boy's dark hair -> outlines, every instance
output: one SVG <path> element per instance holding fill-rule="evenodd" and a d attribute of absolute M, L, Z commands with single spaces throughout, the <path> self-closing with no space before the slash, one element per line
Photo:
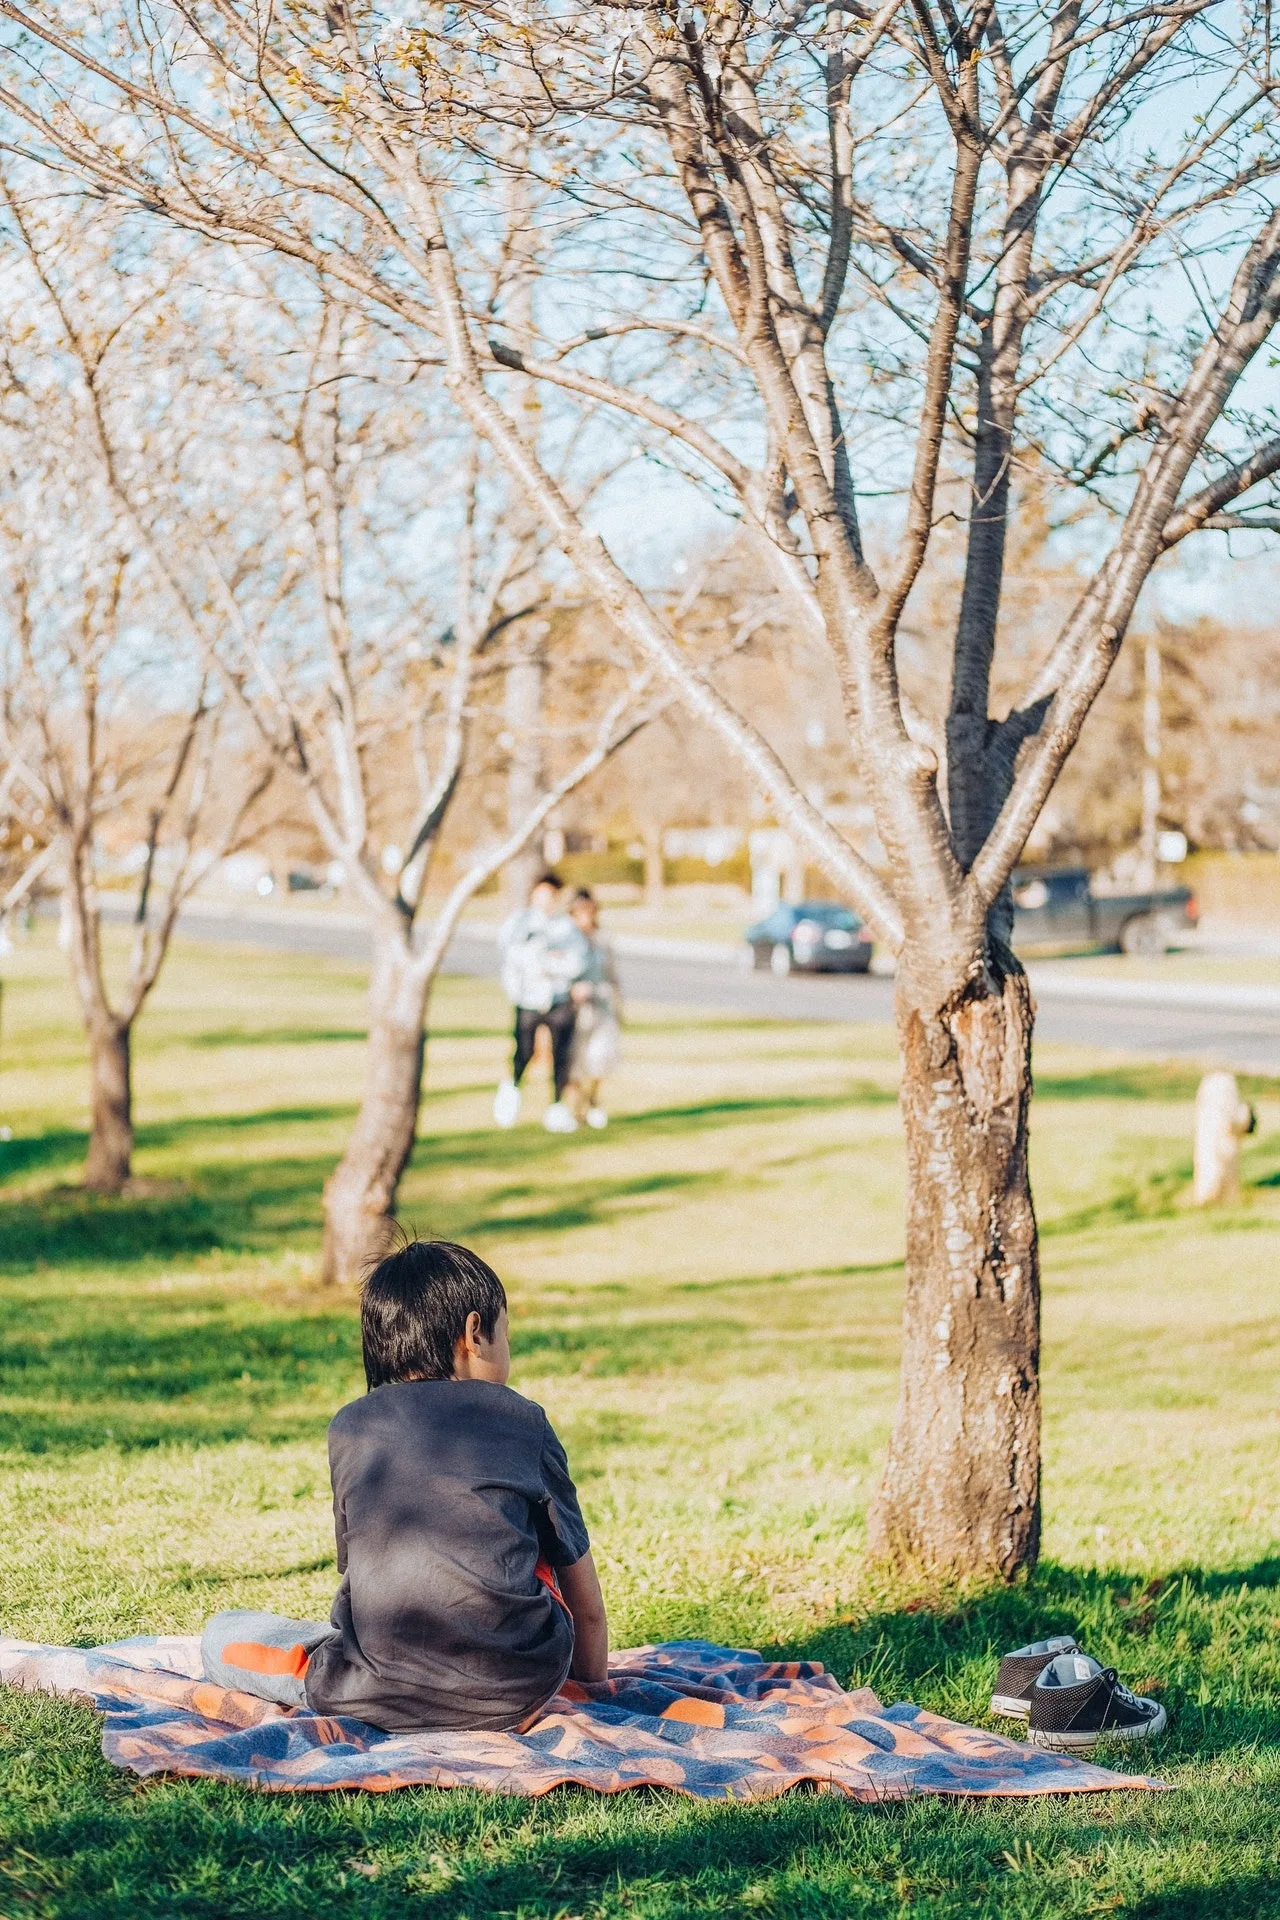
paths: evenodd
<path fill-rule="evenodd" d="M 485 1339 L 492 1339 L 498 1318 L 507 1305 L 504 1286 L 490 1267 L 472 1251 L 451 1242 L 414 1240 L 384 1259 L 368 1274 L 361 1291 L 362 1347 L 368 1389 L 411 1379 L 445 1380 L 453 1377 L 455 1343 L 464 1336 L 468 1315 L 477 1312 Z"/>
<path fill-rule="evenodd" d="M 595 898 L 590 889 L 584 886 L 575 890 L 571 904 L 585 903 L 595 905 Z"/>
<path fill-rule="evenodd" d="M 533 883 L 531 893 L 544 886 L 552 887 L 557 891 L 562 891 L 564 886 L 563 878 L 553 870 L 547 869 L 542 872 Z"/>

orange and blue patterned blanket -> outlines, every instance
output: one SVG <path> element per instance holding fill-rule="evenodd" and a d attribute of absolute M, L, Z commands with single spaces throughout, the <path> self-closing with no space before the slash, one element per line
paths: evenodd
<path fill-rule="evenodd" d="M 698 1642 L 672 1643 L 614 1654 L 606 1684 L 568 1683 L 525 1734 L 459 1733 L 385 1734 L 357 1721 L 284 1709 L 202 1679 L 197 1638 L 141 1637 L 94 1649 L 63 1648 L 0 1638 L 0 1680 L 13 1686 L 86 1699 L 105 1714 L 103 1750 L 110 1762 L 137 1773 L 208 1776 L 267 1790 L 390 1789 L 405 1786 L 468 1787 L 535 1796 L 565 1784 L 610 1793 L 637 1786 L 661 1787 L 702 1799 L 767 1800 L 805 1782 L 869 1803 L 926 1795 L 1017 1795 L 1158 1787 L 1151 1778 L 1125 1775 L 960 1724 L 906 1703 L 884 1708 L 870 1690 L 845 1692 L 818 1662 L 765 1662 L 757 1655 Z"/>

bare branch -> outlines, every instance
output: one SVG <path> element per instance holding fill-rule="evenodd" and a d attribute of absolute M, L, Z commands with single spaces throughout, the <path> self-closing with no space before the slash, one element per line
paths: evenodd
<path fill-rule="evenodd" d="M 1231 467 L 1196 494 L 1180 503 L 1162 531 L 1162 545 L 1166 550 L 1200 528 L 1230 525 L 1266 525 L 1254 516 L 1243 522 L 1238 516 L 1222 516 L 1222 509 L 1261 481 L 1280 471 L 1280 436 L 1277 436 Z"/>

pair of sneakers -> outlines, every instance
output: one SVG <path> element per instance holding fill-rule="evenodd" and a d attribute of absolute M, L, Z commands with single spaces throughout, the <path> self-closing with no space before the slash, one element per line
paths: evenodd
<path fill-rule="evenodd" d="M 495 1124 L 504 1130 L 513 1127 L 518 1120 L 521 1102 L 520 1088 L 508 1078 L 500 1084 L 495 1094 L 493 1111 Z M 566 1103 L 556 1100 L 546 1111 L 542 1122 L 546 1130 L 555 1133 L 571 1133 L 577 1130 L 578 1124 L 577 1118 Z M 594 1106 L 587 1110 L 585 1117 L 587 1125 L 594 1130 L 602 1130 L 607 1124 L 608 1114 L 601 1108 Z"/>
<path fill-rule="evenodd" d="M 1164 1707 L 1154 1700 L 1137 1696 L 1119 1680 L 1115 1669 L 1103 1667 L 1080 1648 L 1071 1635 L 1035 1642 L 1004 1655 L 991 1700 L 991 1714 L 1027 1721 L 1029 1742 L 1055 1751 L 1076 1752 L 1088 1750 L 1103 1738 L 1132 1741 L 1154 1737 L 1164 1730 L 1168 1720 Z"/>
<path fill-rule="evenodd" d="M 556 1133 L 571 1133 L 577 1130 L 579 1121 L 567 1104 L 557 1101 L 548 1107 L 543 1117 L 543 1126 L 548 1131 Z M 585 1124 L 593 1130 L 602 1130 L 608 1125 L 608 1116 L 605 1110 L 597 1106 L 591 1106 L 586 1109 L 584 1116 Z"/>

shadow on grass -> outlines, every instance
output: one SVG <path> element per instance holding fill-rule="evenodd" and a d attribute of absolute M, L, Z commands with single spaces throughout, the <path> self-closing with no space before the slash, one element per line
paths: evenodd
<path fill-rule="evenodd" d="M 162 1445 L 319 1437 L 334 1410 L 363 1388 L 357 1304 L 354 1296 L 305 1292 L 289 1305 L 266 1308 L 251 1292 L 224 1289 L 216 1279 L 172 1290 L 86 1286 L 68 1291 L 37 1273 L 7 1291 L 0 1355 L 0 1447 L 33 1453 L 90 1451 L 106 1444 L 131 1449 Z M 531 1374 L 613 1376 L 701 1365 L 708 1351 L 728 1349 L 748 1332 L 738 1319 L 703 1314 L 619 1321 L 606 1309 L 597 1320 L 575 1315 L 571 1325 L 544 1316 L 513 1327 L 512 1352 Z"/>
<path fill-rule="evenodd" d="M 272 1047 L 343 1043 L 363 1043 L 367 1038 L 367 1029 L 363 1027 L 326 1028 L 318 1026 L 279 1026 L 267 1028 L 254 1028 L 238 1025 L 204 1031 L 182 1037 L 181 1044 L 200 1050 L 268 1046 Z M 496 1024 L 492 1026 L 431 1026 L 428 1030 L 428 1050 L 433 1041 L 469 1041 L 488 1040 L 506 1035 L 506 1028 Z"/>
<path fill-rule="evenodd" d="M 621 1116 L 611 1123 L 622 1133 L 637 1134 L 649 1131 L 675 1132 L 691 1127 L 737 1120 L 751 1120 L 802 1112 L 816 1113 L 838 1111 L 851 1106 L 897 1106 L 897 1091 L 870 1081 L 852 1081 L 838 1092 L 823 1094 L 793 1094 L 755 1098 L 735 1097 L 650 1110 Z"/>
<path fill-rule="evenodd" d="M 106 1198 L 71 1186 L 0 1192 L 0 1273 L 21 1273 L 54 1265 L 72 1268 L 135 1265 L 209 1252 L 262 1253 L 315 1244 L 320 1229 L 322 1188 L 336 1154 L 258 1155 L 247 1151 L 254 1135 L 324 1124 L 350 1113 L 349 1107 L 315 1106 L 171 1121 L 139 1129 L 139 1152 L 184 1150 L 196 1164 L 189 1185 L 158 1192 L 136 1191 Z M 564 1142 L 531 1127 L 513 1135 L 486 1130 L 425 1136 L 418 1142 L 402 1199 L 403 1216 L 423 1231 L 455 1239 L 498 1231 L 510 1235 L 562 1232 L 612 1219 L 620 1212 L 735 1179 L 731 1170 L 655 1171 L 617 1178 L 564 1177 Z M 496 1178 L 489 1190 L 456 1198 L 432 1195 L 426 1208 L 418 1202 L 414 1183 L 435 1171 L 454 1167 L 482 1168 Z M 83 1148 L 83 1135 L 43 1136 L 46 1166 Z M 228 1135 L 241 1143 L 241 1158 L 199 1160 Z M 39 1150 L 28 1156 L 28 1174 L 40 1164 Z"/>
<path fill-rule="evenodd" d="M 57 1187 L 0 1198 L 0 1273 L 20 1274 L 52 1267 L 76 1269 L 137 1266 L 219 1250 L 241 1253 L 263 1253 L 315 1242 L 319 1232 L 321 1188 L 333 1156 L 321 1158 L 284 1158 L 203 1169 L 191 1188 L 101 1196 L 77 1187 Z"/>
<path fill-rule="evenodd" d="M 1206 1881 L 1202 1871 L 1184 1886 L 1170 1888 L 1125 1906 L 1126 1920 L 1224 1920 L 1224 1916 L 1240 1916 L 1242 1920 L 1273 1920 L 1280 1912 L 1280 1886 L 1275 1873 L 1233 1875 Z"/>
<path fill-rule="evenodd" d="M 674 1367 L 687 1367 L 694 1356 L 700 1363 L 710 1343 L 742 1339 L 748 1331 L 744 1323 L 733 1319 L 695 1318 L 618 1324 L 603 1322 L 569 1328 L 512 1328 L 511 1341 L 513 1359 L 527 1361 L 539 1376 L 567 1374 L 609 1377 L 640 1371 L 655 1372 Z"/>
<path fill-rule="evenodd" d="M 618 1140 L 636 1141 L 669 1137 L 740 1122 L 766 1121 L 791 1114 L 837 1112 L 852 1106 L 896 1106 L 897 1094 L 870 1082 L 857 1082 L 838 1093 L 750 1098 L 729 1098 L 611 1116 L 608 1133 L 597 1140 L 576 1136 L 566 1149 L 570 1152 L 588 1151 Z M 567 1141 L 536 1126 L 523 1126 L 504 1132 L 481 1128 L 420 1137 L 414 1155 L 415 1167 L 474 1167 L 480 1160 L 496 1172 L 522 1165 L 563 1164 Z"/>
<path fill-rule="evenodd" d="M 146 1124 L 137 1130 L 137 1143 L 140 1149 L 157 1148 L 195 1147 L 228 1132 L 235 1134 L 258 1131 L 268 1131 L 284 1127 L 326 1124 L 354 1118 L 357 1109 L 354 1101 L 217 1113 Z"/>
<path fill-rule="evenodd" d="M 1158 1694 L 1169 1711 L 1170 1731 L 1151 1752 L 1120 1746 L 1101 1759 L 1126 1771 L 1159 1770 L 1160 1764 L 1234 1754 L 1274 1741 L 1280 1650 L 1266 1658 L 1256 1699 L 1242 1698 L 1238 1681 L 1241 1641 L 1268 1647 L 1280 1594 L 1280 1555 L 1235 1570 L 1184 1566 L 1153 1580 L 1147 1573 L 1062 1567 L 1045 1561 L 1027 1582 L 983 1592 L 959 1603 L 909 1604 L 822 1628 L 807 1640 L 785 1648 L 785 1657 L 820 1658 L 845 1686 L 870 1685 L 884 1700 L 926 1697 L 952 1718 L 985 1720 L 990 1689 L 1002 1652 L 1048 1635 L 1074 1633 L 1080 1645 L 1106 1666 L 1114 1666 L 1137 1691 Z"/>
<path fill-rule="evenodd" d="M 125 1448 L 319 1436 L 336 1408 L 362 1383 L 359 1330 L 354 1301 L 335 1301 L 324 1310 L 264 1313 L 251 1297 L 203 1292 L 190 1297 L 82 1293 L 69 1300 L 32 1291 L 7 1302 L 5 1338 L 0 1345 L 0 1446 L 26 1452 L 83 1452 L 108 1444 Z"/>
<path fill-rule="evenodd" d="M 139 1163 L 150 1153 L 185 1153 L 198 1163 L 188 1191 L 165 1195 L 134 1192 L 111 1198 L 91 1195 L 71 1186 L 4 1195 L 4 1186 L 44 1173 L 75 1170 L 87 1147 L 86 1134 L 62 1128 L 0 1145 L 0 1272 L 56 1264 L 77 1267 L 145 1261 L 214 1250 L 263 1251 L 300 1232 L 309 1242 L 318 1231 L 320 1193 L 335 1153 L 250 1158 L 198 1166 L 201 1152 L 220 1143 L 349 1120 L 356 1109 L 349 1103 L 316 1104 L 174 1119 L 138 1127 Z M 500 1188 L 479 1201 L 445 1208 L 447 1224 L 433 1202 L 432 1230 L 452 1233 L 562 1231 L 597 1222 L 617 1207 L 725 1180 L 725 1173 L 654 1172 L 629 1179 L 558 1179 L 550 1189 L 544 1174 L 565 1164 L 565 1142 L 528 1126 L 505 1134 L 481 1128 L 420 1137 L 410 1173 L 482 1165 L 497 1176 L 528 1168 L 532 1184 Z M 859 1083 L 843 1093 L 731 1099 L 657 1109 L 616 1118 L 610 1138 L 641 1140 L 797 1113 L 838 1111 L 847 1105 L 892 1105 L 896 1095 L 870 1083 Z M 428 1088 L 425 1101 L 477 1091 L 473 1088 Z M 207 1044 L 234 1043 L 224 1035 L 213 1035 Z"/>
<path fill-rule="evenodd" d="M 563 1788 L 536 1802 L 421 1788 L 388 1794 L 258 1795 L 204 1780 L 127 1783 L 103 1767 L 94 1717 L 63 1702 L 21 1696 L 6 1704 L 8 1740 L 57 1771 L 15 1770 L 6 1816 L 16 1850 L 4 1868 L 10 1893 L 60 1920 L 123 1920 L 123 1915 L 356 1915 L 375 1920 L 414 1913 L 426 1920 L 481 1920 L 500 1913 L 540 1920 L 590 1911 L 659 1920 L 694 1914 L 763 1912 L 811 1920 L 961 1920 L 978 1910 L 996 1920 L 1037 1920 L 1057 1911 L 1122 1912 L 1151 1920 L 1248 1920 L 1275 1912 L 1275 1873 L 1267 1871 L 1265 1788 L 1244 1771 L 1214 1794 L 1117 1795 L 861 1806 L 803 1791 L 753 1806 L 696 1804 L 646 1789 L 607 1800 Z M 1275 1608 L 1280 1559 L 1236 1570 L 1188 1568 L 1160 1581 L 1044 1565 L 1030 1582 L 949 1605 L 889 1608 L 851 1625 L 834 1624 L 777 1652 L 825 1659 L 839 1677 L 980 1721 L 1000 1651 L 1040 1633 L 1069 1629 L 1132 1678 L 1162 1684 L 1173 1713 L 1173 1735 L 1137 1767 L 1229 1754 L 1246 1769 L 1252 1748 L 1270 1736 L 1260 1714 L 1233 1702 L 1197 1709 L 1180 1677 L 1188 1666 L 1182 1640 L 1199 1635 L 1198 1669 L 1213 1678 L 1236 1634 Z M 22 1784 L 56 1777 L 56 1791 Z M 1133 1752 L 1110 1761 L 1135 1771 Z"/>
<path fill-rule="evenodd" d="M 469 1200 L 465 1211 L 437 1209 L 437 1222 L 445 1210 L 451 1222 L 448 1238 L 481 1233 L 511 1235 L 566 1231 L 605 1222 L 645 1201 L 658 1202 L 669 1196 L 709 1190 L 727 1182 L 732 1177 L 728 1172 L 712 1171 L 697 1173 L 663 1172 L 616 1179 L 561 1182 L 552 1190 L 536 1184 L 503 1187 Z"/>
<path fill-rule="evenodd" d="M 200 1152 L 230 1138 L 246 1144 L 255 1132 L 270 1137 L 288 1129 L 330 1124 L 355 1112 L 349 1104 L 282 1108 L 190 1118 L 141 1126 L 137 1133 L 138 1159 L 144 1166 L 146 1153 L 185 1150 L 197 1164 L 189 1182 L 141 1182 L 117 1196 L 96 1195 L 71 1184 L 13 1191 L 11 1183 L 35 1173 L 71 1169 L 84 1157 L 87 1135 L 59 1129 L 0 1146 L 0 1273 L 20 1273 L 52 1266 L 74 1268 L 135 1265 L 223 1249 L 238 1252 L 264 1252 L 314 1241 L 319 1231 L 321 1190 L 336 1154 L 251 1156 L 199 1165 Z"/>
<path fill-rule="evenodd" d="M 34 1194 L 0 1201 L 0 1272 L 17 1273 L 49 1267 L 79 1267 L 128 1264 L 209 1251 L 223 1242 L 208 1202 L 191 1192 L 172 1196 L 98 1195 L 73 1187 L 57 1187 Z"/>
<path fill-rule="evenodd" d="M 1142 1102 L 1153 1100 L 1193 1102 L 1203 1073 L 1201 1069 L 1174 1061 L 1156 1061 L 1149 1064 L 1122 1064 L 1076 1074 L 1056 1074 L 1037 1071 L 1034 1076 L 1036 1098 L 1069 1100 L 1100 1099 Z M 1274 1077 L 1242 1074 L 1237 1076 L 1242 1092 L 1253 1098 L 1274 1095 L 1278 1083 Z"/>
<path fill-rule="evenodd" d="M 41 1133 L 0 1142 L 0 1186 L 11 1180 L 42 1171 L 72 1168 L 85 1157 L 88 1141 L 87 1132 L 70 1129 L 51 1129 Z"/>
<path fill-rule="evenodd" d="M 1266 1172 L 1255 1171 L 1260 1163 L 1273 1162 L 1280 1154 L 1280 1135 L 1271 1134 L 1254 1140 L 1248 1147 L 1243 1158 L 1242 1174 L 1245 1188 L 1270 1189 L 1280 1186 L 1280 1166 L 1269 1166 Z"/>
<path fill-rule="evenodd" d="M 237 1026 L 195 1033 L 185 1037 L 182 1044 L 200 1050 L 264 1046 L 303 1046 L 317 1044 L 364 1042 L 368 1036 L 365 1028 L 328 1029 L 308 1026 L 301 1026 L 252 1029 Z"/>
<path fill-rule="evenodd" d="M 1157 1062 L 1150 1064 L 1119 1065 L 1076 1074 L 1051 1074 L 1037 1071 L 1034 1076 L 1035 1094 L 1039 1100 L 1057 1099 L 1065 1101 L 1095 1099 L 1134 1101 L 1162 1100 L 1175 1101 L 1193 1101 L 1201 1076 L 1197 1070 L 1174 1062 Z"/>
<path fill-rule="evenodd" d="M 786 1287 L 822 1280 L 874 1276 L 905 1271 L 905 1261 L 899 1257 L 880 1261 L 826 1266 L 805 1266 L 761 1274 L 738 1275 L 706 1281 L 698 1280 L 677 1282 L 668 1290 L 673 1293 L 713 1294 L 717 1292 Z"/>

